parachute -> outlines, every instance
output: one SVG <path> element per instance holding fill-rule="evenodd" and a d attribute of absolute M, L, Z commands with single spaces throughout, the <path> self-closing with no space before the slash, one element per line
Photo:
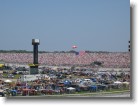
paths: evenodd
<path fill-rule="evenodd" d="M 77 48 L 77 46 L 73 45 L 75 46 L 72 46 L 73 49 Z"/>

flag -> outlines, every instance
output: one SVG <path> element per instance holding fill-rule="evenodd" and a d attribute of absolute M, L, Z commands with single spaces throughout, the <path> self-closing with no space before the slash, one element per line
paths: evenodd
<path fill-rule="evenodd" d="M 83 51 L 78 51 L 80 52 L 76 52 L 76 55 L 82 56 L 83 55 L 87 52 Z"/>
<path fill-rule="evenodd" d="M 75 52 L 76 55 L 79 55 L 79 52 Z"/>

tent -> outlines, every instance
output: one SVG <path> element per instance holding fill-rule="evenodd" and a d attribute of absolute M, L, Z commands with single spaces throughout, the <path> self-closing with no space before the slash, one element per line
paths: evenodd
<path fill-rule="evenodd" d="M 119 81 L 115 81 L 114 84 L 121 84 L 123 83 Z"/>
<path fill-rule="evenodd" d="M 68 93 L 73 93 L 77 90 L 76 89 L 72 87 L 68 87 L 70 88 L 67 88 Z"/>
<path fill-rule="evenodd" d="M 65 80 L 64 83 L 65 86 L 67 86 L 71 85 L 71 82 L 67 80 Z"/>
<path fill-rule="evenodd" d="M 11 92 L 12 96 L 16 96 L 17 94 L 17 90 L 11 90 Z"/>
<path fill-rule="evenodd" d="M 97 91 L 97 86 L 95 85 L 93 85 L 89 87 L 89 90 L 92 91 Z"/>
<path fill-rule="evenodd" d="M 76 89 L 72 87 L 68 87 L 70 88 L 67 88 L 67 90 L 74 90 Z"/>
<path fill-rule="evenodd" d="M 129 82 L 123 82 L 123 84 L 127 84 L 128 86 Z"/>
<path fill-rule="evenodd" d="M 13 82 L 12 81 L 8 79 L 3 82 L 9 83 Z"/>

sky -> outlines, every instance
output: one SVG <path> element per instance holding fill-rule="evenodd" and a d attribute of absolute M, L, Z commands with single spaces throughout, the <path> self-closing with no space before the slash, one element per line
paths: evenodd
<path fill-rule="evenodd" d="M 26 50 L 33 51 L 32 43 L 32 39 L 36 38 L 40 40 L 39 50 L 44 51 L 67 51 L 72 50 L 72 46 L 75 45 L 79 47 L 75 50 L 105 51 L 118 52 L 124 52 L 128 51 L 128 42 L 130 39 L 130 0 L 0 0 L 0 50 Z"/>

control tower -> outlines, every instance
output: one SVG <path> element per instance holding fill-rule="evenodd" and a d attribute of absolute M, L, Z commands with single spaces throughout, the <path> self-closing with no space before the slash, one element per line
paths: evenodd
<path fill-rule="evenodd" d="M 40 44 L 40 40 L 38 39 L 32 39 L 33 51 L 33 64 L 29 64 L 30 68 L 30 75 L 34 74 L 38 74 L 38 65 L 39 67 L 38 60 L 38 45 Z"/>

